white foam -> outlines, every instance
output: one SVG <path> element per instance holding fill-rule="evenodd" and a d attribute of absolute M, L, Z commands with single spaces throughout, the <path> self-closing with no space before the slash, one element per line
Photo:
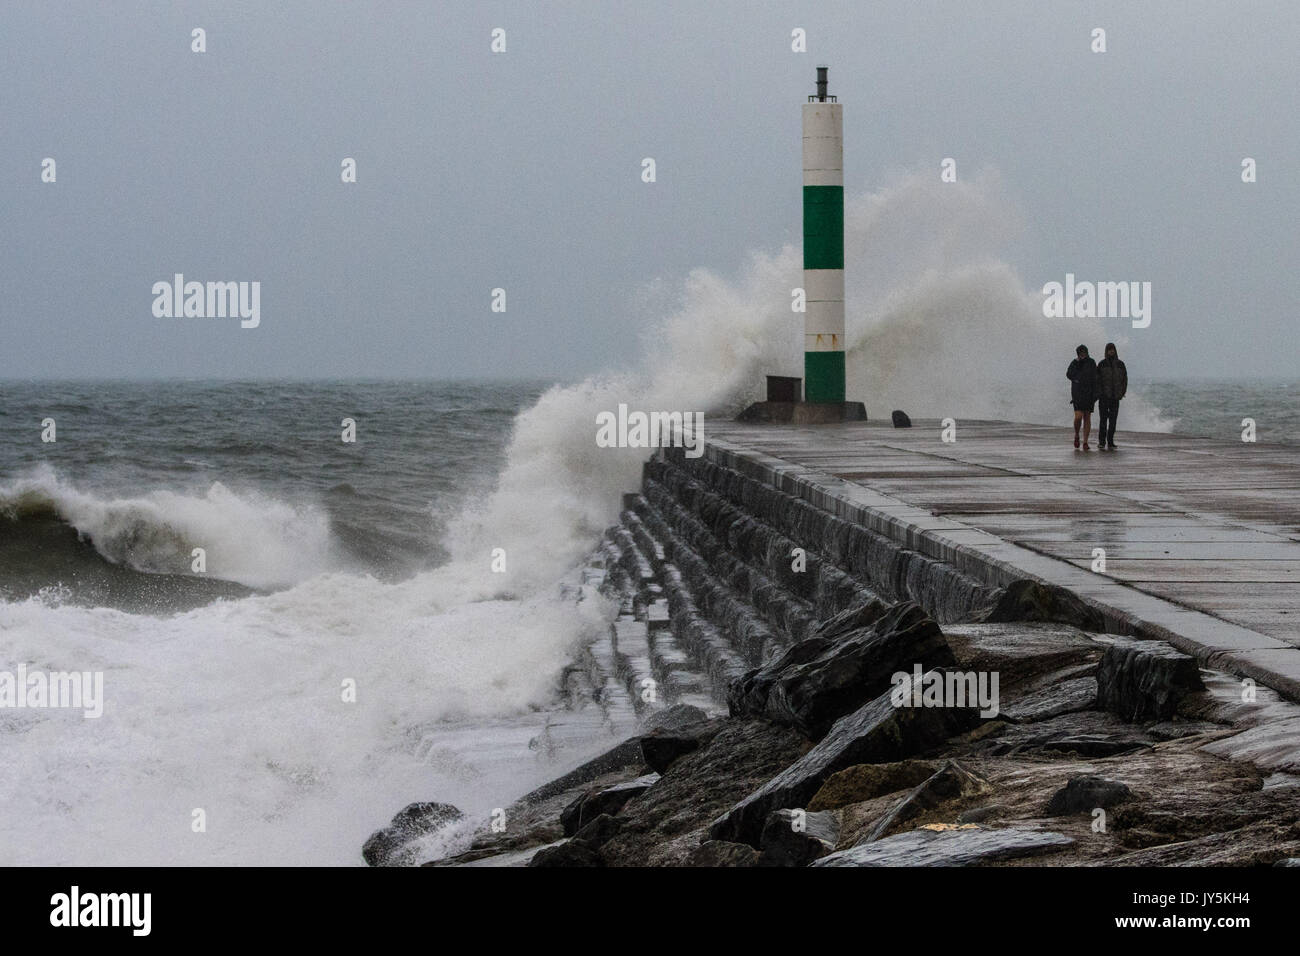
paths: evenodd
<path fill-rule="evenodd" d="M 216 481 L 201 492 L 186 493 L 156 488 L 136 497 L 114 497 L 80 489 L 59 476 L 50 465 L 40 465 L 31 474 L 0 486 L 0 514 L 18 514 L 49 508 L 79 532 L 107 560 L 146 573 L 190 574 L 193 548 L 204 548 L 207 575 L 257 588 L 285 587 L 334 567 L 327 515 L 312 505 L 294 506 L 255 491 L 236 492 Z"/>
<path fill-rule="evenodd" d="M 0 603 L 0 662 L 26 661 L 44 670 L 104 670 L 104 716 L 88 721 L 77 711 L 0 710 L 0 742 L 7 768 L 0 782 L 0 864 L 357 864 L 365 837 L 409 801 L 443 799 L 474 813 L 505 805 L 524 788 L 550 775 L 527 752 L 528 726 L 544 719 L 536 710 L 552 702 L 558 675 L 579 640 L 593 638 L 608 610 L 595 600 L 572 606 L 541 597 L 520 601 L 473 600 L 454 576 L 433 572 L 395 586 L 346 575 L 325 575 L 277 594 L 217 604 L 166 619 L 38 602 Z M 439 719 L 490 719 L 505 713 L 520 719 L 480 738 L 485 751 L 504 733 L 521 762 L 477 768 L 472 749 L 459 767 L 424 738 Z M 195 807 L 207 813 L 207 833 L 190 832 Z M 356 681 L 356 704 L 342 701 L 343 681 Z"/>

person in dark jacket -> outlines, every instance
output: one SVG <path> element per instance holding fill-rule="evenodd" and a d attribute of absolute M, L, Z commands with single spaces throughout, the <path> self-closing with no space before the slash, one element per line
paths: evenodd
<path fill-rule="evenodd" d="M 1067 377 L 1071 382 L 1071 403 L 1074 409 L 1074 446 L 1077 450 L 1080 446 L 1080 426 L 1083 425 L 1083 450 L 1089 450 L 1089 439 L 1091 431 L 1091 415 L 1097 398 L 1097 364 L 1089 355 L 1086 345 L 1079 345 L 1076 351 L 1077 358 L 1071 362 L 1067 370 Z"/>
<path fill-rule="evenodd" d="M 1115 449 L 1114 436 L 1119 403 L 1125 397 L 1127 386 L 1127 373 L 1125 363 L 1118 359 L 1115 343 L 1107 343 L 1104 358 L 1097 366 L 1097 390 L 1100 417 L 1098 429 L 1099 437 L 1098 449 Z"/>

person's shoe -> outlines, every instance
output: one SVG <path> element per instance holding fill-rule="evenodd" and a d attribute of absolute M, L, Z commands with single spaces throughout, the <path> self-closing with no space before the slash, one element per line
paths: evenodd
<path fill-rule="evenodd" d="M 1109 443 L 1109 449 L 1112 451 L 1116 450 L 1116 447 L 1113 441 Z"/>
<path fill-rule="evenodd" d="M 1080 446 L 1080 439 L 1077 434 L 1074 438 L 1074 446 L 1077 450 Z"/>
<path fill-rule="evenodd" d="M 1082 446 L 1083 450 L 1086 451 L 1090 450 L 1089 442 L 1085 441 Z"/>

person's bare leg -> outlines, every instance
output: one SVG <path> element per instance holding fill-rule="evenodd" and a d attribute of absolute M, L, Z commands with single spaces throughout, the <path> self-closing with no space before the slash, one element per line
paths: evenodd
<path fill-rule="evenodd" d="M 1083 422 L 1083 446 L 1086 451 L 1089 447 L 1089 439 L 1091 431 L 1091 412 L 1082 412 Z"/>
<path fill-rule="evenodd" d="M 1075 409 L 1074 416 L 1074 443 L 1076 448 L 1079 447 L 1080 437 L 1080 429 L 1082 421 L 1083 413 Z"/>

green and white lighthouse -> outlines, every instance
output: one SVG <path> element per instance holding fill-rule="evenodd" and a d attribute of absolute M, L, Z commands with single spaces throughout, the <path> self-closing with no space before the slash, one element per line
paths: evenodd
<path fill-rule="evenodd" d="M 845 399 L 845 358 L 843 168 L 842 106 L 828 92 L 828 67 L 817 67 L 817 92 L 802 107 L 803 207 L 803 257 L 805 301 L 804 328 L 804 400 L 809 403 L 843 403 Z"/>
<path fill-rule="evenodd" d="M 817 67 L 817 90 L 802 107 L 803 229 L 803 327 L 804 378 L 789 375 L 796 358 L 792 355 L 781 360 L 782 374 L 767 374 L 767 400 L 752 403 L 738 416 L 741 421 L 821 424 L 867 420 L 866 409 L 862 401 L 846 401 L 846 372 L 842 107 L 828 92 L 827 67 Z M 795 329 L 789 329 L 788 347 L 794 346 Z M 797 297 L 790 307 L 798 312 Z"/>

